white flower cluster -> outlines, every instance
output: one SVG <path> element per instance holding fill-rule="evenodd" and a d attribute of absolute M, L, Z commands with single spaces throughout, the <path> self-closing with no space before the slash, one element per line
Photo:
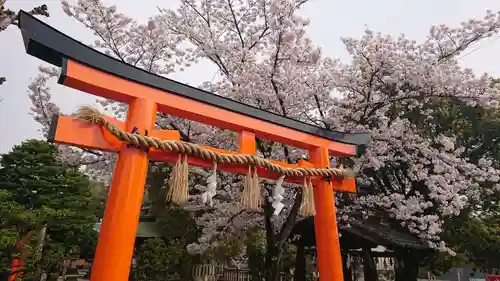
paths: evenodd
<path fill-rule="evenodd" d="M 204 89 L 283 115 L 330 129 L 354 132 L 367 131 L 372 133 L 373 140 L 362 157 L 355 159 L 354 167 L 359 173 L 363 189 L 350 205 L 342 206 L 339 217 L 347 219 L 352 212 L 362 211 L 367 215 L 378 212 L 406 227 L 421 238 L 428 239 L 436 248 L 447 249 L 439 238 L 444 218 L 458 214 L 473 199 L 482 194 L 483 183 L 495 184 L 488 192 L 499 192 L 500 171 L 492 167 L 491 159 L 481 159 L 477 164 L 462 155 L 469 147 L 459 147 L 453 135 L 434 135 L 423 132 L 420 123 L 430 121 L 434 113 L 429 104 L 438 99 L 459 100 L 476 106 L 498 106 L 499 89 L 490 85 L 492 79 L 487 75 L 476 77 L 472 70 L 462 68 L 455 57 L 478 41 L 498 33 L 500 26 L 500 14 L 490 12 L 481 20 L 469 20 L 456 29 L 441 25 L 432 27 L 426 40 L 420 44 L 403 36 L 397 38 L 367 30 L 362 39 L 342 38 L 352 60 L 347 63 L 325 57 L 306 35 L 305 29 L 310 22 L 296 12 L 307 1 L 295 0 L 201 1 L 197 0 L 183 0 L 177 10 L 162 10 L 145 24 L 139 24 L 98 0 L 80 0 L 75 4 L 62 3 L 66 13 L 94 31 L 97 39 L 93 46 L 123 61 L 156 73 L 164 75 L 191 65 L 201 60 L 208 61 L 217 67 L 219 75 L 213 81 L 200 83 Z M 240 183 L 238 176 L 223 176 L 215 197 L 215 190 L 209 190 L 214 208 L 197 219 L 204 232 L 198 244 L 189 246 L 191 252 L 201 252 L 212 246 L 219 232 L 230 228 L 236 231 L 262 222 L 262 215 L 241 212 L 237 205 Z M 162 128 L 179 130 L 184 140 L 226 148 L 235 148 L 234 134 L 167 115 L 158 115 L 157 125 Z M 33 116 L 47 130 L 51 115 L 60 110 L 51 102 L 46 80 L 57 75 L 57 69 L 40 68 L 40 74 L 29 87 Z M 102 179 L 109 178 L 114 159 L 112 155 L 65 148 L 60 151 L 68 161 L 84 163 L 88 172 Z M 279 224 L 288 214 L 294 195 L 283 185 L 285 192 L 279 188 L 272 196 L 279 216 L 272 219 Z M 282 158 L 298 158 L 304 151 L 272 145 L 271 156 Z M 122 119 L 127 106 L 111 101 L 100 101 L 104 107 Z M 213 180 L 208 183 L 212 187 L 217 184 Z M 418 123 L 410 116 L 420 117 Z"/>

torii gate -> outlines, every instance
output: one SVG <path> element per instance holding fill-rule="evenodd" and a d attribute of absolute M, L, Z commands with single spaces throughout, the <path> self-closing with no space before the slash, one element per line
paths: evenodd
<path fill-rule="evenodd" d="M 346 134 L 330 131 L 268 112 L 155 75 L 113 59 L 61 33 L 21 10 L 19 14 L 19 24 L 27 53 L 53 65 L 61 67 L 61 75 L 57 83 L 101 97 L 127 103 L 129 107 L 125 123 L 108 117 L 111 122 L 126 131 L 136 130 L 164 140 L 180 140 L 178 131 L 153 129 L 157 111 L 237 132 L 239 137 L 239 153 L 256 154 L 256 137 L 270 140 L 309 150 L 311 162 L 304 161 L 294 164 L 272 161 L 283 167 L 300 167 L 329 168 L 329 156 L 354 156 L 358 145 L 365 145 L 369 140 L 368 134 Z M 147 151 L 124 145 L 99 126 L 90 124 L 64 116 L 54 116 L 49 133 L 49 140 L 58 143 L 105 151 L 118 152 L 118 158 L 106 207 L 92 270 L 91 281 L 124 281 L 128 279 L 145 184 L 148 160 L 174 162 L 179 158 L 177 153 L 154 150 Z M 316 208 L 315 225 L 318 267 L 321 281 L 342 281 L 343 277 L 333 190 L 355 192 L 356 188 L 355 178 L 333 179 L 331 182 L 319 177 L 314 179 L 314 199 Z M 247 168 L 240 165 L 220 165 L 219 170 L 247 174 Z M 259 167 L 258 176 L 276 180 L 280 175 Z M 189 157 L 189 164 L 210 168 L 212 162 Z M 286 181 L 301 183 L 302 179 L 290 177 Z M 207 147 L 212 150 L 222 151 Z"/>

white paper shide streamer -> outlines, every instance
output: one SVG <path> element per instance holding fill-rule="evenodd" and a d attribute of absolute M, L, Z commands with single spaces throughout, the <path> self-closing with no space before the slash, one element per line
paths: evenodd
<path fill-rule="evenodd" d="M 284 180 L 284 175 L 282 175 L 277 181 L 274 189 L 272 195 L 273 201 L 272 205 L 274 209 L 274 215 L 278 216 L 284 207 L 284 204 L 282 203 L 284 191 L 285 191 L 282 185 Z"/>
<path fill-rule="evenodd" d="M 202 195 L 202 203 L 207 204 L 212 207 L 213 205 L 213 197 L 217 194 L 216 190 L 217 186 L 217 175 L 216 173 L 217 165 L 215 162 L 212 175 L 207 178 L 207 189 Z"/>

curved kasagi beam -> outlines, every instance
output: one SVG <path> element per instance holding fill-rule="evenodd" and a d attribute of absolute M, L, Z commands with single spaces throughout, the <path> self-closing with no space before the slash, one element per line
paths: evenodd
<path fill-rule="evenodd" d="M 150 99 L 157 101 L 159 111 L 192 120 L 230 130 L 247 130 L 255 132 L 256 136 L 307 149 L 320 146 L 327 147 L 331 153 L 337 156 L 348 156 L 355 155 L 357 146 L 366 145 L 370 140 L 369 133 L 351 134 L 332 131 L 288 118 L 217 95 L 148 72 L 122 62 L 99 52 L 62 33 L 25 12 L 20 10 L 19 17 L 19 24 L 27 53 L 56 66 L 62 67 L 62 73 L 59 82 L 66 85 L 92 94 L 125 102 L 139 95 L 145 95 Z M 199 114 L 186 113 L 179 105 L 161 104 L 169 100 L 181 101 L 182 106 L 195 106 Z M 107 83 L 106 89 L 99 85 L 91 85 L 86 82 L 94 83 L 96 77 L 114 79 L 114 83 Z M 124 91 L 125 85 L 132 85 L 141 92 Z M 258 124 L 258 128 L 251 128 L 254 124 Z M 142 94 L 144 89 L 147 89 L 147 94 Z M 216 116 L 212 114 L 224 114 L 224 116 Z M 200 110 L 211 113 L 204 114 Z M 77 72 L 84 71 L 85 75 Z M 121 88 L 119 93 L 116 88 Z"/>

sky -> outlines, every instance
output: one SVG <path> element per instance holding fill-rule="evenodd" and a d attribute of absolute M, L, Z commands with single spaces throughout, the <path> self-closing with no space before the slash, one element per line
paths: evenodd
<path fill-rule="evenodd" d="M 303 7 L 302 14 L 312 20 L 308 32 L 314 43 L 322 47 L 325 54 L 345 61 L 349 59 L 344 47 L 340 41 L 341 37 L 361 37 L 365 28 L 395 36 L 403 33 L 411 39 L 422 41 L 428 33 L 429 28 L 435 24 L 444 24 L 456 26 L 462 21 L 471 18 L 482 18 L 488 9 L 495 11 L 500 10 L 500 1 L 488 0 L 424 0 L 416 1 L 382 0 L 375 1 L 371 0 L 341 1 L 327 0 L 312 0 Z M 6 153 L 15 145 L 29 138 L 41 138 L 40 127 L 29 114 L 31 105 L 28 96 L 27 87 L 32 78 L 36 77 L 41 61 L 25 53 L 20 32 L 14 25 L 0 33 L 0 76 L 5 76 L 8 80 L 0 88 L 0 96 L 3 100 L 0 104 L 0 153 Z M 6 7 L 15 11 L 22 9 L 29 10 L 36 5 L 47 4 L 51 17 L 42 19 L 57 29 L 84 43 L 94 42 L 94 35 L 75 20 L 63 14 L 59 0 L 7 0 Z M 487 72 L 494 76 L 500 77 L 500 38 L 494 38 L 483 41 L 461 56 L 463 66 L 472 68 L 478 75 Z M 179 0 L 102 0 L 106 3 L 116 4 L 119 11 L 130 16 L 141 23 L 157 12 L 157 7 L 174 8 L 179 5 Z M 96 98 L 87 94 L 59 85 L 54 82 L 50 84 L 53 101 L 61 108 L 62 112 L 68 114 L 74 111 L 78 106 L 92 104 Z M 168 77 L 195 86 L 213 78 L 216 69 L 206 63 L 202 63 L 180 73 L 174 73 Z"/>

